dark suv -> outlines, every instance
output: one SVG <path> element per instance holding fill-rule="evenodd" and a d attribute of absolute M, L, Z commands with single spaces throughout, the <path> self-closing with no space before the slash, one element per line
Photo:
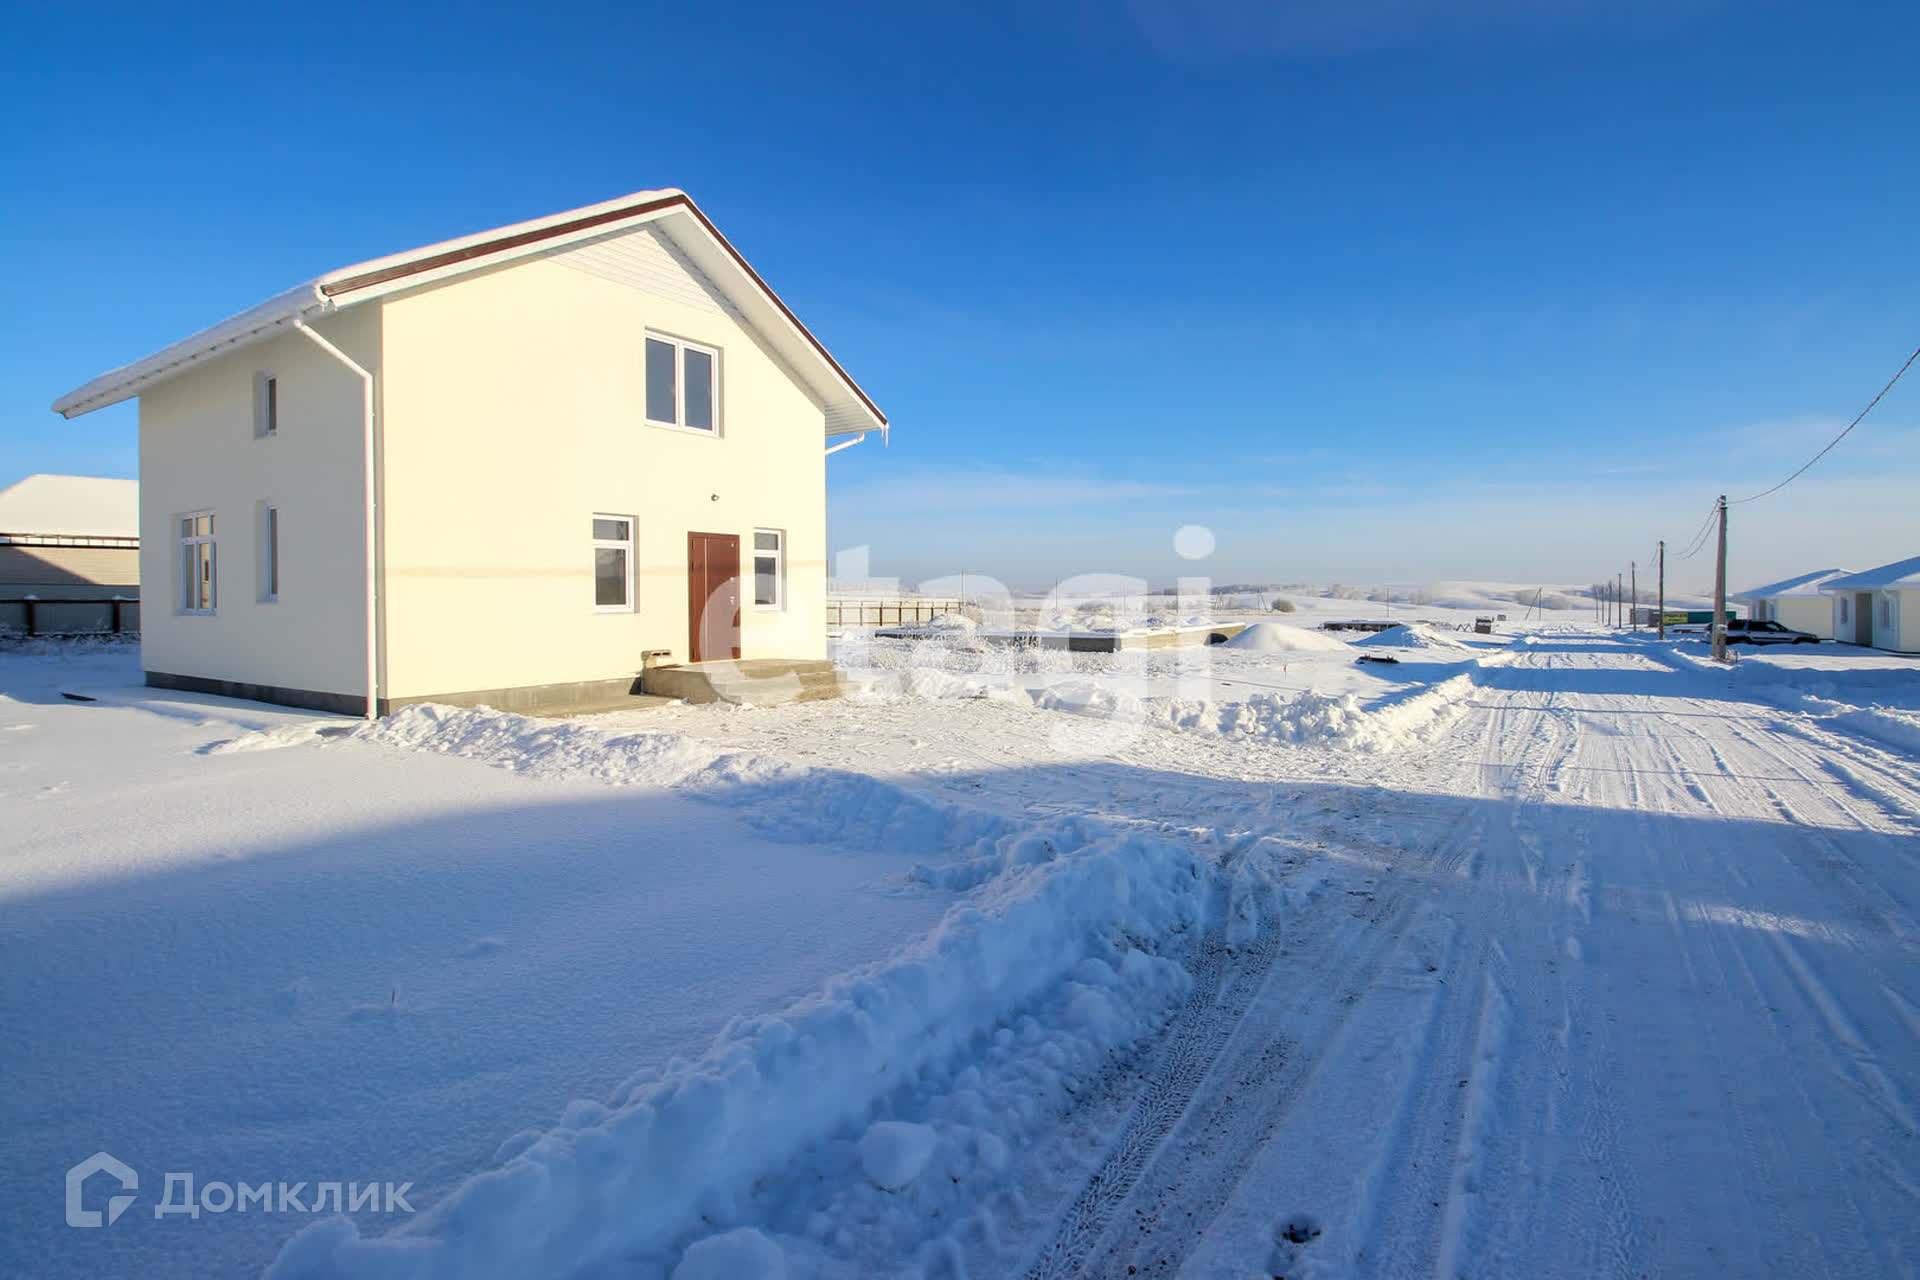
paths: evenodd
<path fill-rule="evenodd" d="M 1777 621 L 1769 620 L 1748 620 L 1736 619 L 1726 623 L 1726 643 L 1731 644 L 1739 643 L 1760 644 L 1817 644 L 1820 638 L 1812 634 L 1787 628 Z"/>

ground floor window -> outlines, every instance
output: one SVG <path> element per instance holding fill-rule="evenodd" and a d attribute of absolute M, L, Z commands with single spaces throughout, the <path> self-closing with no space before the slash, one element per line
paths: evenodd
<path fill-rule="evenodd" d="M 633 521 L 631 517 L 597 514 L 592 517 L 592 535 L 595 602 L 596 611 L 630 611 L 633 607 Z"/>
<path fill-rule="evenodd" d="M 754 575 L 754 602 L 757 607 L 784 608 L 784 533 L 778 530 L 756 529 L 754 533 L 753 571 Z"/>
<path fill-rule="evenodd" d="M 277 602 L 279 587 L 279 535 L 277 506 L 263 503 L 260 510 L 260 545 L 259 554 L 260 576 L 260 600 L 264 603 Z"/>
<path fill-rule="evenodd" d="M 217 578 L 214 515 L 208 511 L 179 517 L 180 611 L 191 614 L 210 614 L 215 611 Z"/>
<path fill-rule="evenodd" d="M 1839 621 L 1844 624 L 1850 622 L 1850 614 L 1849 603 L 1847 599 L 1843 597 L 1839 599 Z"/>

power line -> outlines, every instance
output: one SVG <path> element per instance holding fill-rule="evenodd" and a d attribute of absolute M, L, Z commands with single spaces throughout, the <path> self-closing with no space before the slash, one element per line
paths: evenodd
<path fill-rule="evenodd" d="M 1719 508 L 1719 503 L 1717 499 L 1710 507 L 1706 517 L 1700 527 L 1689 541 L 1687 550 L 1670 558 L 1674 560 L 1684 560 L 1690 558 L 1704 548 L 1709 530 L 1717 516 Z"/>
<path fill-rule="evenodd" d="M 1733 501 L 1728 505 L 1736 505 L 1757 500 L 1780 490 L 1797 478 L 1822 458 L 1859 424 L 1869 414 L 1915 362 L 1920 359 L 1920 347 L 1917 347 L 1900 368 L 1866 407 L 1837 435 L 1823 448 L 1805 463 L 1782 481 L 1768 489 L 1747 497 Z"/>

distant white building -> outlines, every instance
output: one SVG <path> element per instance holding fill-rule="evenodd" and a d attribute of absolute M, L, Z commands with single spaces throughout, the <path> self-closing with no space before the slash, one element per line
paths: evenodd
<path fill-rule="evenodd" d="M 138 486 L 135 480 L 36 473 L 0 490 L 0 631 L 36 633 L 137 630 L 139 585 Z"/>
<path fill-rule="evenodd" d="M 1731 599 L 1747 607 L 1749 617 L 1756 621 L 1773 620 L 1793 629 L 1807 632 L 1825 639 L 1835 639 L 1834 619 L 1835 611 L 1830 598 L 1822 590 L 1824 583 L 1846 575 L 1846 571 L 1830 568 L 1803 574 L 1736 594 Z"/>
<path fill-rule="evenodd" d="M 1830 598 L 1834 632 L 1837 639 L 1899 653 L 1920 654 L 1920 557 L 1913 557 L 1854 574 L 1833 578 L 1822 585 L 1822 592 Z"/>

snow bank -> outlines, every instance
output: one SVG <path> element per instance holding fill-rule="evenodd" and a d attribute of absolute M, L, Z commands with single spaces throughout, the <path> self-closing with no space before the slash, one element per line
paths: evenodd
<path fill-rule="evenodd" d="M 746 1266 L 738 1275 L 778 1275 L 779 1266 L 757 1240 L 726 1229 L 771 1206 L 754 1201 L 771 1179 L 805 1183 L 857 1137 L 865 1181 L 912 1190 L 939 1146 L 990 1166 L 1036 1119 L 1029 1096 L 1066 1098 L 1078 1073 L 1160 1025 L 1191 982 L 1182 966 L 1160 952 L 1205 924 L 1214 889 L 1210 869 L 1185 848 L 1140 835 L 1108 836 L 1037 863 L 1019 838 L 1004 840 L 1004 872 L 967 897 L 919 947 L 843 977 L 779 1015 L 735 1020 L 700 1061 L 637 1081 L 611 1109 L 576 1103 L 562 1125 L 459 1189 L 402 1235 L 367 1239 L 344 1217 L 316 1224 L 290 1240 L 267 1274 L 272 1279 L 488 1280 L 571 1274 L 613 1259 L 667 1261 L 683 1247 L 682 1268 Z M 1019 1094 L 969 1088 L 983 1058 L 1022 1079 Z M 919 1120 L 882 1130 L 870 1122 L 889 1106 L 945 1119 L 945 1134 Z M 708 1224 L 724 1229 L 713 1242 L 692 1243 Z M 940 1177 L 928 1194 L 959 1194 Z"/>
<path fill-rule="evenodd" d="M 1008 823 L 990 814 L 931 799 L 921 793 L 859 773 L 802 766 L 754 753 L 718 751 L 677 733 L 608 734 L 580 721 L 545 721 L 484 708 L 458 708 L 425 704 L 408 707 L 358 730 L 354 736 L 364 742 L 462 757 L 547 780 L 593 780 L 612 784 L 674 787 L 699 799 L 740 808 L 745 819 L 767 834 L 785 840 L 830 841 L 859 847 L 924 852 L 968 848 L 1006 833 Z"/>
<path fill-rule="evenodd" d="M 1269 622 L 1260 622 L 1252 625 L 1226 642 L 1226 647 L 1259 652 L 1344 652 L 1348 646 L 1345 642 L 1325 633 Z"/>
<path fill-rule="evenodd" d="M 1424 624 L 1400 624 L 1381 632 L 1371 634 L 1352 642 L 1355 646 L 1369 646 L 1422 649 L 1464 649 L 1470 647 L 1459 640 Z"/>
<path fill-rule="evenodd" d="M 1731 648 L 1736 657 L 1730 665 L 1716 664 L 1701 651 L 1689 651 L 1673 643 L 1649 642 L 1646 646 L 1651 656 L 1675 669 L 1709 673 L 1724 679 L 1740 694 L 1810 717 L 1826 727 L 1837 728 L 1910 752 L 1920 753 L 1920 682 L 1913 667 L 1903 664 L 1854 667 L 1777 665 L 1764 650 L 1760 655 Z M 1803 655 L 1791 651 L 1786 657 L 1797 660 Z"/>
<path fill-rule="evenodd" d="M 395 1236 L 366 1238 L 343 1216 L 315 1223 L 288 1242 L 267 1274 L 275 1280 L 462 1280 L 573 1274 L 618 1259 L 649 1275 L 779 1277 L 803 1222 L 764 1232 L 785 1205 L 831 1193 L 858 1202 L 890 1250 L 910 1251 L 930 1220 L 951 1212 L 1009 1166 L 1007 1152 L 1070 1103 L 1078 1081 L 1164 1023 L 1192 983 L 1180 960 L 1223 904 L 1236 903 L 1235 936 L 1246 935 L 1249 898 L 1186 846 L 1077 818 L 1039 827 L 927 797 L 879 779 L 707 749 L 675 734 L 615 734 L 480 709 L 418 706 L 357 731 L 364 742 L 464 756 L 532 775 L 678 787 L 710 802 L 734 805 L 776 831 L 909 849 L 931 860 L 914 867 L 913 882 L 963 895 L 929 936 L 884 961 L 843 975 L 777 1015 L 734 1020 L 699 1060 L 643 1073 L 605 1104 L 574 1102 L 553 1130 L 504 1143 L 496 1167 L 473 1178 Z M 1256 906 L 1250 917 L 1255 933 L 1268 917 Z"/>
<path fill-rule="evenodd" d="M 1294 695 L 1260 694 L 1229 701 L 1159 697 L 1137 698 L 1090 681 L 1072 681 L 1032 692 L 1036 706 L 1072 714 L 1226 737 L 1296 744 L 1340 744 L 1367 751 L 1389 750 L 1419 738 L 1443 716 L 1456 709 L 1472 685 L 1471 675 L 1464 674 L 1367 706 L 1353 693 L 1329 694 L 1310 689 Z"/>

